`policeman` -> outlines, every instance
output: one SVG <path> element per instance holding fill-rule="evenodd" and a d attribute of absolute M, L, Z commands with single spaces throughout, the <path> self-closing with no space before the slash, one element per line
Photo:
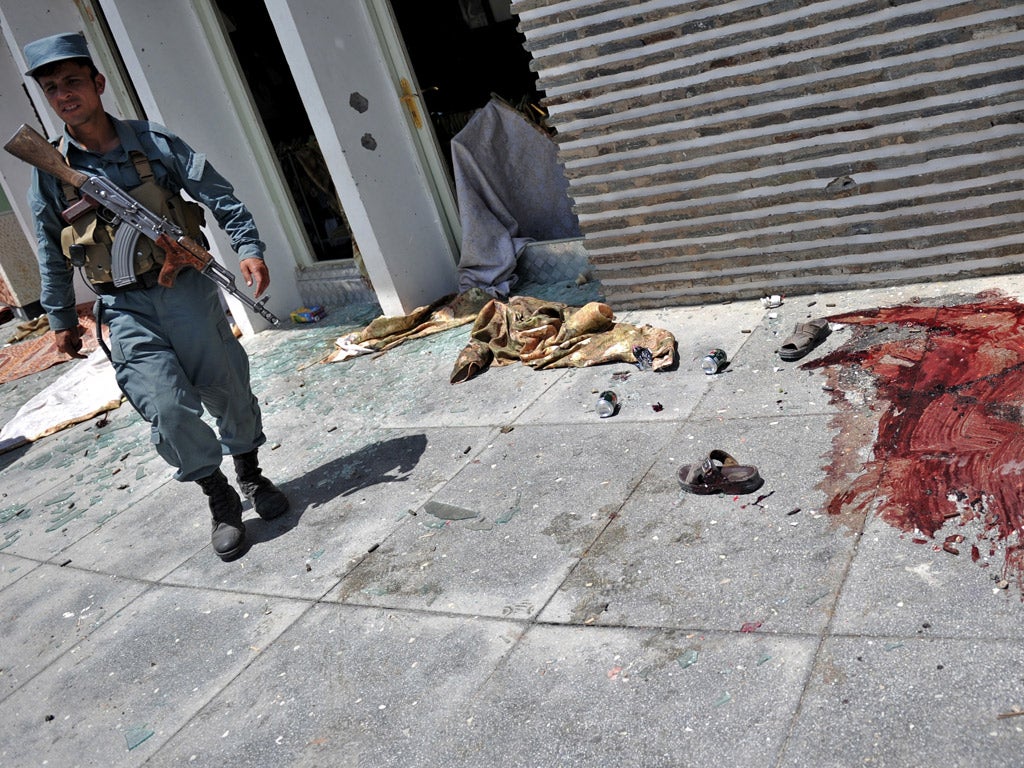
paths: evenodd
<path fill-rule="evenodd" d="M 150 243 L 135 252 L 136 283 L 117 288 L 111 280 L 110 242 L 117 232 L 94 211 L 66 226 L 60 213 L 76 201 L 77 192 L 47 173 L 34 172 L 28 200 L 35 219 L 42 289 L 41 301 L 55 334 L 59 351 L 80 358 L 81 342 L 75 306 L 73 264 L 80 266 L 88 283 L 99 294 L 100 310 L 109 329 L 111 359 L 121 391 L 151 426 L 152 439 L 159 454 L 176 469 L 177 480 L 197 482 L 206 496 L 213 520 L 212 547 L 224 561 L 242 555 L 246 544 L 240 497 L 220 469 L 223 454 L 232 455 L 238 485 L 262 519 L 275 518 L 289 509 L 288 499 L 259 469 L 257 450 L 265 441 L 259 405 L 250 388 L 248 357 L 229 327 L 214 283 L 190 268 L 180 272 L 173 288 L 164 288 L 155 281 L 164 254 Z M 57 144 L 70 166 L 87 174 L 104 176 L 151 208 L 156 207 L 194 237 L 200 237 L 201 209 L 180 196 L 182 189 L 209 209 L 239 255 L 242 276 L 258 298 L 271 284 L 257 228 L 249 211 L 234 195 L 233 187 L 197 152 L 164 127 L 147 121 L 119 120 L 105 112 L 101 101 L 106 79 L 97 70 L 81 33 L 59 34 L 31 42 L 24 49 L 29 74 L 39 84 L 51 108 L 64 123 L 63 135 Z M 205 408 L 216 419 L 217 432 L 201 417 Z"/>

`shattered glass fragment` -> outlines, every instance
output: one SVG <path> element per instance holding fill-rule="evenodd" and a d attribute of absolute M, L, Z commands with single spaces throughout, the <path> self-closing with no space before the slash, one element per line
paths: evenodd
<path fill-rule="evenodd" d="M 147 726 L 134 726 L 125 731 L 125 736 L 127 747 L 129 751 L 133 750 L 139 746 L 154 735 L 154 731 L 150 730 Z"/>
<path fill-rule="evenodd" d="M 631 349 L 635 359 L 635 364 L 640 371 L 651 371 L 653 364 L 653 355 L 650 349 L 635 344 Z"/>
<path fill-rule="evenodd" d="M 681 668 L 685 669 L 697 662 L 699 654 L 697 650 L 691 648 L 686 650 L 677 658 L 677 662 Z"/>
<path fill-rule="evenodd" d="M 520 503 L 521 495 L 517 495 L 516 500 L 510 508 L 499 514 L 495 521 L 499 524 L 505 524 L 511 521 L 511 520 L 520 510 Z"/>

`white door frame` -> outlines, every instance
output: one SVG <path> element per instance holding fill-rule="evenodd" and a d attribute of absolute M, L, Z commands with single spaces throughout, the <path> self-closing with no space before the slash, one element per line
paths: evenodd
<path fill-rule="evenodd" d="M 279 161 L 275 154 L 245 80 L 221 17 L 213 0 L 192 0 L 195 11 L 228 90 L 228 98 L 241 119 L 242 127 L 254 161 L 264 179 L 278 216 L 278 222 L 299 268 L 312 266 L 316 262 L 308 236 L 302 224 L 293 198 L 282 174 Z"/>
<path fill-rule="evenodd" d="M 404 91 L 399 97 L 405 107 L 413 133 L 415 145 L 424 167 L 432 183 L 435 201 L 448 230 L 453 252 L 459 253 L 461 243 L 461 226 L 455 194 L 444 157 L 429 119 L 429 115 L 392 7 L 390 0 L 367 0 L 367 6 L 376 29 L 382 53 L 395 81 Z"/>
<path fill-rule="evenodd" d="M 439 189 L 421 153 L 416 136 L 426 129 L 416 129 L 402 101 L 402 89 L 386 59 L 380 34 L 381 21 L 366 0 L 264 0 L 361 254 L 381 308 L 388 315 L 407 314 L 457 289 L 458 242 L 443 204 L 439 204 Z"/>

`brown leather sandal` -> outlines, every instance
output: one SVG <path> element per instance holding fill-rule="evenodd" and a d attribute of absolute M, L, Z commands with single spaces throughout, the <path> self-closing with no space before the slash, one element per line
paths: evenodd
<path fill-rule="evenodd" d="M 753 492 L 762 486 L 764 482 L 756 467 L 740 465 L 730 454 L 718 449 L 713 449 L 701 463 L 683 465 L 678 472 L 678 480 L 683 491 L 701 495 L 708 495 L 720 493 L 742 494 Z"/>
<path fill-rule="evenodd" d="M 803 357 L 829 335 L 830 331 L 828 321 L 822 317 L 802 323 L 797 324 L 793 333 L 785 341 L 779 350 L 779 357 L 785 361 L 794 361 Z"/>

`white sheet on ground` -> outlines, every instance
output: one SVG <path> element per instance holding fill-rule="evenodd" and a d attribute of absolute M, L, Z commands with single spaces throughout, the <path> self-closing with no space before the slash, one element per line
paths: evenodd
<path fill-rule="evenodd" d="M 579 223 L 573 210 L 563 166 L 558 162 L 556 145 L 545 133 L 513 108 L 493 98 L 452 140 L 451 146 L 462 237 L 458 287 L 461 293 L 477 286 L 492 295 L 508 295 L 513 282 L 519 252 L 532 240 L 553 240 L 580 236 Z"/>
<path fill-rule="evenodd" d="M 88 358 L 77 363 L 66 373 L 25 403 L 0 432 L 0 454 L 118 407 L 121 402 L 122 394 L 116 382 L 113 368 L 101 349 L 97 349 Z"/>

